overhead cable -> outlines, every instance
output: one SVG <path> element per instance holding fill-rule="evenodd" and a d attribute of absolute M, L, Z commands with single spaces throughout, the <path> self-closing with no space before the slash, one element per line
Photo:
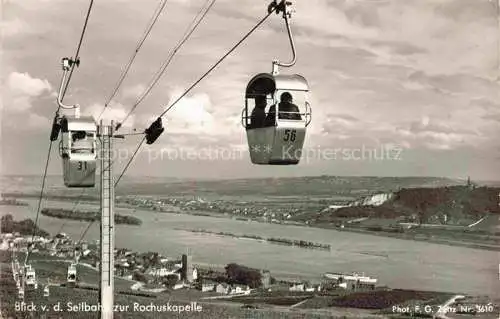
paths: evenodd
<path fill-rule="evenodd" d="M 212 0 L 209 6 L 205 8 L 206 4 L 211 0 L 207 0 L 206 3 L 200 10 L 186 30 L 184 35 L 179 42 L 170 53 L 166 60 L 162 64 L 160 68 L 153 77 L 150 83 L 143 92 L 122 121 L 118 123 L 115 129 L 116 130 L 120 129 L 123 124 L 127 120 L 137 107 L 149 94 L 153 88 L 164 74 L 167 68 L 174 57 L 178 51 L 190 37 L 205 17 L 215 3 L 216 0 Z"/>

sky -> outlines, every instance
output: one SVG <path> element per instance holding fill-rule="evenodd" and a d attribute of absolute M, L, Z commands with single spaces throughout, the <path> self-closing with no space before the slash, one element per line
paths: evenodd
<path fill-rule="evenodd" d="M 273 58 L 285 61 L 292 56 L 283 18 L 273 14 L 240 46 L 163 117 L 165 131 L 154 145 L 143 145 L 127 171 L 127 175 L 215 178 L 267 177 L 316 175 L 375 176 L 437 176 L 483 180 L 500 180 L 500 57 L 498 0 L 295 0 L 291 24 L 297 51 L 297 62 L 291 69 L 281 68 L 281 73 L 302 74 L 309 83 L 313 120 L 308 127 L 301 164 L 283 167 L 252 165 L 247 152 L 246 134 L 240 123 L 246 85 L 255 74 L 270 71 Z M 1 165 L 3 174 L 43 174 L 49 143 L 49 135 L 62 73 L 60 58 L 74 56 L 89 3 L 85 0 L 62 1 L 58 0 L 4 0 L 2 4 L 2 42 Z M 81 64 L 74 72 L 64 103 L 81 105 L 81 114 L 98 117 L 135 49 L 160 1 L 107 0 L 94 2 L 80 53 Z M 123 125 L 120 134 L 143 130 L 254 26 L 266 14 L 269 1 L 253 0 L 217 0 L 191 37 L 178 51 L 161 79 Z M 206 0 L 167 0 L 165 8 L 138 54 L 119 90 L 103 114 L 104 123 L 121 121 L 143 92 L 201 8 L 207 5 Z M 114 140 L 115 173 L 120 173 L 140 141 L 141 136 L 130 136 Z M 48 174 L 61 174 L 62 167 L 57 142 L 53 143 Z"/>

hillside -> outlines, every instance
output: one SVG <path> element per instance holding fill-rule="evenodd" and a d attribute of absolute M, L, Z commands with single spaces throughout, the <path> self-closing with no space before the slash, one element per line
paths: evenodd
<path fill-rule="evenodd" d="M 333 210 L 323 212 L 316 220 L 318 223 L 333 222 L 341 218 L 359 218 L 364 217 L 394 219 L 402 217 L 406 217 L 408 221 L 427 223 L 455 225 L 462 225 L 472 221 L 477 220 L 490 214 L 496 214 L 500 215 L 500 208 L 498 204 L 498 196 L 500 188 L 487 187 L 469 188 L 465 186 L 449 186 L 436 188 L 407 188 L 397 191 L 391 199 L 379 206 L 361 206 L 345 207 Z"/>

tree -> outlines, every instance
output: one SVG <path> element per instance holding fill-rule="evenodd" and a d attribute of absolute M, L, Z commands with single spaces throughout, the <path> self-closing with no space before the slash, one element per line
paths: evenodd
<path fill-rule="evenodd" d="M 133 280 L 145 283 L 147 283 L 147 280 L 144 274 L 137 271 L 135 273 L 134 271 L 132 278 Z"/>
<path fill-rule="evenodd" d="M 45 237 L 49 236 L 49 233 L 37 227 L 34 222 L 30 219 L 26 219 L 18 222 L 14 221 L 12 215 L 8 214 L 1 217 L 0 223 L 1 225 L 0 232 L 3 233 L 13 233 L 18 232 L 22 235 L 30 235 L 34 233 L 35 235 Z"/>
<path fill-rule="evenodd" d="M 225 269 L 228 279 L 232 282 L 238 284 L 242 284 L 250 286 L 250 288 L 258 288 L 261 284 L 261 274 L 259 270 L 250 268 L 240 265 L 233 263 L 226 265 Z"/>
<path fill-rule="evenodd" d="M 7 214 L 7 215 L 2 216 L 0 221 L 1 227 L 1 232 L 4 233 L 12 233 L 14 228 L 14 223 L 13 218 L 11 214 Z"/>
<path fill-rule="evenodd" d="M 178 276 L 176 275 L 170 274 L 165 277 L 164 278 L 163 283 L 164 283 L 166 287 L 171 288 L 177 284 L 178 280 Z"/>
<path fill-rule="evenodd" d="M 155 265 L 160 264 L 160 258 L 159 254 L 160 253 L 154 252 L 152 257 L 152 261 Z"/>

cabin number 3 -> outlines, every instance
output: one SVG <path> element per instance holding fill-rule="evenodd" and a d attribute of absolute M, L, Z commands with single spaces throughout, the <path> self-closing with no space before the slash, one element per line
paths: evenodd
<path fill-rule="evenodd" d="M 83 161 L 79 161 L 78 164 L 78 170 L 87 170 L 87 162 Z"/>

